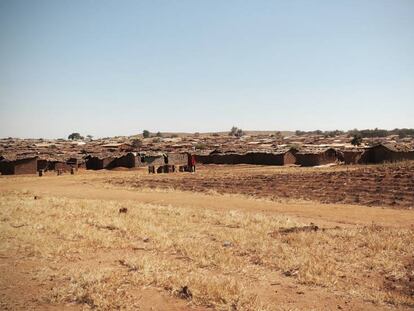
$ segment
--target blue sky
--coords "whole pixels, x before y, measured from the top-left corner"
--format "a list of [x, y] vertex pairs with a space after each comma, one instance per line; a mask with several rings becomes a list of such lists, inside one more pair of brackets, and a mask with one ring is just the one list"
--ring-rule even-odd
[[0, 137], [65, 137], [73, 131], [96, 136], [132, 135], [143, 130], [196, 132], [229, 130], [233, 124], [247, 130], [294, 130], [414, 127], [414, 0], [360, 0], [334, 1], [330, 0], [240, 1], [199, 0], [185, 1], [90, 1], [86, 0], [36, 1], [0, 0]]

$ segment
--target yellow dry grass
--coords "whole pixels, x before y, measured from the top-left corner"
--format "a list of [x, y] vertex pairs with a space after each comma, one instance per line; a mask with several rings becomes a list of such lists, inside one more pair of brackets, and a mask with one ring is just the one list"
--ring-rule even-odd
[[[58, 280], [59, 286], [55, 286], [45, 300], [56, 303], [75, 302], [101, 310], [132, 309], [139, 306], [131, 293], [137, 286], [148, 286], [162, 289], [175, 296], [188, 300], [190, 304], [206, 306], [221, 310], [261, 310], [284, 309], [283, 304], [275, 307], [256, 285], [270, 282], [276, 275], [298, 284], [325, 288], [345, 296], [371, 301], [379, 305], [414, 306], [414, 299], [404, 287], [404, 282], [410, 272], [406, 270], [407, 261], [413, 260], [414, 248], [414, 228], [387, 228], [374, 225], [345, 228], [334, 227], [314, 232], [280, 233], [279, 228], [299, 227], [305, 225], [283, 216], [272, 216], [258, 212], [227, 210], [219, 211], [146, 204], [124, 201], [80, 200], [45, 196], [34, 200], [33, 194], [20, 192], [8, 192], [0, 195], [0, 254], [23, 252], [38, 260], [43, 265], [36, 273], [36, 277], [42, 280]], [[392, 277], [398, 286], [389, 288], [383, 284]], [[185, 285], [191, 290], [191, 296], [182, 291]], [[128, 213], [119, 213], [119, 208], [128, 208]]]

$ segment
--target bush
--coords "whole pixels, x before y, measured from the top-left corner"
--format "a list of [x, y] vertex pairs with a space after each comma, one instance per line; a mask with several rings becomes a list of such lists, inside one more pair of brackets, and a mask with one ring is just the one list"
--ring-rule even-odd
[[195, 148], [199, 150], [203, 150], [207, 149], [207, 145], [203, 143], [199, 143], [195, 145]]
[[147, 130], [143, 130], [143, 138], [149, 138], [150, 136], [150, 132]]
[[243, 130], [238, 128], [234, 126], [230, 129], [229, 136], [233, 136], [240, 137], [244, 135], [244, 134]]
[[237, 131], [235, 135], [236, 137], [240, 137], [244, 135], [244, 133], [242, 129], [237, 129]]

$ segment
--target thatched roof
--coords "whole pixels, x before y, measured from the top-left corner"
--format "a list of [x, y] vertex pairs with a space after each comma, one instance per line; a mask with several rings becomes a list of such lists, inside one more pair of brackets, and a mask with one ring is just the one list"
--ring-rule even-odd
[[25, 155], [19, 154], [14, 154], [10, 153], [8, 154], [4, 154], [0, 156], [0, 162], [11, 162], [21, 160], [37, 159], [38, 157], [39, 156], [33, 155], [29, 155], [23, 154]]
[[380, 143], [370, 147], [370, 149], [375, 148], [382, 146], [391, 151], [396, 152], [408, 152], [413, 151], [411, 148], [405, 145], [400, 144], [388, 143]]

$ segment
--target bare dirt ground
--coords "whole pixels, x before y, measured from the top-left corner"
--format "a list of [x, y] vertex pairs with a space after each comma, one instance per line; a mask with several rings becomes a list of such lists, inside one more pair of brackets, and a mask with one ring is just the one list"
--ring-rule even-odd
[[272, 167], [261, 167], [244, 165], [234, 166], [220, 166], [214, 165], [202, 166], [198, 173], [193, 175], [171, 174], [167, 176], [149, 175], [142, 179], [113, 179], [109, 180], [112, 184], [126, 185], [137, 187], [144, 187], [171, 188], [190, 191], [204, 192], [212, 190], [222, 193], [236, 193], [269, 198], [288, 198], [312, 200], [325, 203], [339, 203], [402, 208], [414, 208], [414, 160], [401, 163], [394, 164], [363, 166], [348, 166], [324, 168]]
[[[196, 190], [212, 176], [222, 175], [224, 180], [240, 174], [247, 181], [249, 174], [267, 176], [290, 174], [290, 169], [253, 168], [239, 166], [202, 168], [196, 175], [182, 174], [148, 176], [145, 171], [115, 171], [81, 172], [74, 176], [0, 177], [0, 308], [6, 310], [76, 310], [87, 309], [110, 310], [321, 310], [376, 310], [387, 309], [406, 310], [414, 308], [414, 215], [412, 210], [366, 206], [362, 204], [323, 204], [312, 201], [289, 200], [268, 200], [269, 196], [249, 193], [237, 194], [214, 187], [208, 192], [181, 191], [172, 188], [193, 190], [179, 185], [189, 179]], [[300, 169], [294, 172], [299, 175], [344, 172], [342, 168], [329, 168], [318, 171]], [[266, 188], [269, 182], [263, 179], [257, 186]]]

